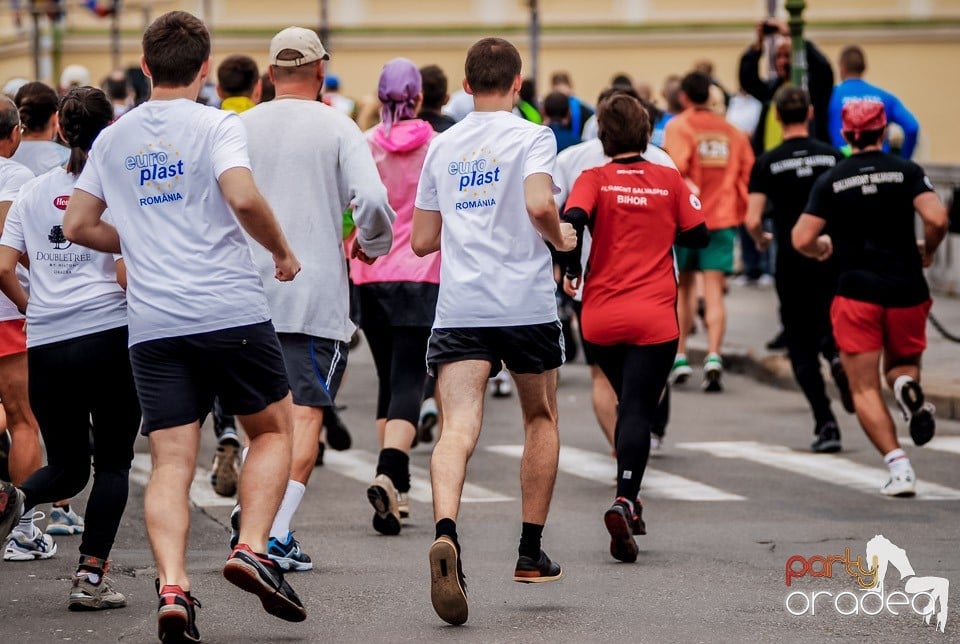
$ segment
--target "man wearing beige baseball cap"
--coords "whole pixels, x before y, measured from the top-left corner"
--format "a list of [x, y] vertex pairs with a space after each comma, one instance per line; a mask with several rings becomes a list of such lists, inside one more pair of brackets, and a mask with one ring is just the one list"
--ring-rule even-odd
[[273, 266], [269, 253], [251, 242], [254, 261], [264, 283], [273, 322], [277, 330], [294, 401], [293, 462], [284, 497], [271, 528], [267, 554], [286, 571], [311, 570], [312, 562], [289, 530], [314, 467], [325, 413], [330, 413], [346, 364], [348, 344], [356, 326], [349, 320], [349, 293], [342, 233], [342, 214], [351, 203], [358, 233], [350, 254], [368, 262], [387, 253], [392, 245], [394, 212], [363, 134], [350, 117], [316, 100], [324, 82], [324, 61], [330, 58], [315, 31], [289, 26], [271, 39], [269, 76], [276, 86], [276, 100], [254, 107], [240, 115], [248, 134], [248, 148], [255, 180], [273, 209], [282, 229], [303, 262], [301, 277], [282, 288], [273, 288]]

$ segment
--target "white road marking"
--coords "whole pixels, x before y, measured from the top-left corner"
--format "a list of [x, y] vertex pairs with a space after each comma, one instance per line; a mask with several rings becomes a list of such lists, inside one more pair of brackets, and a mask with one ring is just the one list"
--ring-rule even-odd
[[[676, 475], [648, 467], [645, 472], [641, 492], [642, 497], [692, 501], [742, 501], [746, 498]], [[567, 446], [560, 446], [559, 470], [570, 475], [604, 484], [613, 488], [616, 475], [616, 462], [608, 455]], [[523, 445], [497, 445], [486, 447], [487, 451], [519, 459], [522, 455]]]
[[[209, 476], [211, 471], [197, 468], [190, 492], [190, 499], [193, 504], [199, 507], [233, 507], [237, 500], [233, 497], [224, 497], [217, 495], [211, 486]], [[130, 474], [130, 481], [145, 487], [150, 479], [152, 467], [150, 454], [136, 453], [134, 458]]]
[[[937, 436], [919, 449], [930, 449], [938, 451], [960, 454], [960, 436]], [[912, 445], [912, 440], [908, 437], [900, 437], [901, 444]]]
[[[366, 451], [354, 449], [343, 452], [338, 452], [327, 449], [324, 456], [324, 467], [344, 476], [369, 484], [374, 478], [378, 459], [377, 455]], [[429, 470], [410, 465], [411, 487], [409, 495], [412, 500], [425, 503], [432, 503], [432, 494]], [[514, 501], [513, 497], [503, 495], [494, 491], [469, 482], [465, 482], [461, 499], [461, 503], [485, 503]]]
[[[679, 448], [705, 452], [720, 458], [741, 459], [863, 492], [880, 497], [880, 487], [889, 475], [885, 468], [866, 466], [836, 455], [797, 452], [784, 446], [767, 444], [750, 441], [731, 441], [727, 442], [696, 442], [675, 444]], [[921, 477], [917, 484], [917, 500], [960, 500], [960, 490], [924, 481]]]

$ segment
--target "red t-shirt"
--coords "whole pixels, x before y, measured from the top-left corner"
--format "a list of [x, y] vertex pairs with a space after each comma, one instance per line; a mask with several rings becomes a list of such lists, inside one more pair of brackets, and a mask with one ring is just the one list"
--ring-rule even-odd
[[676, 313], [677, 283], [673, 246], [678, 232], [689, 230], [704, 222], [701, 205], [676, 170], [643, 161], [624, 163], [615, 161], [603, 166], [584, 171], [578, 178], [566, 203], [566, 209], [580, 208], [588, 213], [593, 239], [585, 279], [581, 321], [585, 340], [600, 345], [626, 344], [641, 345], [659, 344], [679, 338], [679, 331]]

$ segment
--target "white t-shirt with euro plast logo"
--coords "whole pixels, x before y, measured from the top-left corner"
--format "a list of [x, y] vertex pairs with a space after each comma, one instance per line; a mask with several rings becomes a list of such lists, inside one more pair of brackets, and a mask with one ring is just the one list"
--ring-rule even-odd
[[218, 177], [231, 168], [250, 168], [245, 130], [238, 116], [185, 99], [148, 102], [130, 111], [99, 135], [75, 187], [105, 201], [119, 234], [128, 277], [127, 293], [130, 345], [155, 339], [196, 334], [259, 323], [271, 319], [263, 288], [242, 230], [219, 188]]
[[26, 254], [29, 259], [31, 288], [27, 308], [27, 346], [31, 347], [69, 339], [125, 326], [127, 322], [126, 298], [123, 289], [117, 284], [115, 261], [112, 254], [98, 252], [70, 242], [64, 235], [62, 229], [63, 217], [74, 187], [75, 177], [60, 167], [27, 183], [8, 213], [0, 243]]
[[415, 207], [440, 212], [442, 217], [440, 287], [434, 328], [513, 326], [547, 323], [558, 319], [550, 250], [530, 220], [525, 203], [524, 180], [532, 174], [543, 173], [553, 176], [556, 157], [556, 140], [550, 129], [533, 124], [508, 112], [472, 112], [431, 142], [419, 183]]
[[[34, 173], [21, 163], [0, 156], [0, 203], [11, 202], [15, 201], [21, 188], [34, 178]], [[23, 319], [23, 315], [19, 312], [13, 302], [0, 292], [0, 322], [5, 321]], [[23, 267], [18, 265], [17, 270], [17, 275], [25, 289], [29, 287], [26, 272]]]

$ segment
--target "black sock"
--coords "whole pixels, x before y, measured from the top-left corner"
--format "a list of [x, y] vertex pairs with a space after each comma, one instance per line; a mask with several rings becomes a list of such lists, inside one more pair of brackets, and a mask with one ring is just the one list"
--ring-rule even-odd
[[541, 549], [541, 539], [544, 526], [525, 522], [522, 525], [522, 530], [519, 548], [519, 555], [528, 557], [535, 560], [539, 560]]
[[385, 448], [380, 451], [376, 473], [378, 474], [385, 474], [392, 481], [398, 492], [403, 493], [409, 492], [410, 488], [409, 455], [395, 448]]
[[446, 536], [453, 540], [459, 554], [460, 548], [460, 544], [459, 546], [455, 520], [448, 518], [444, 518], [436, 523], [436, 538], [440, 538], [442, 536]]

